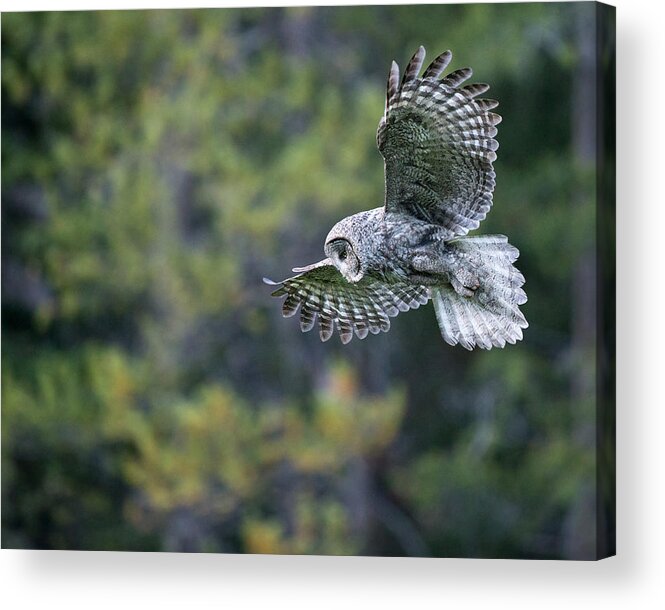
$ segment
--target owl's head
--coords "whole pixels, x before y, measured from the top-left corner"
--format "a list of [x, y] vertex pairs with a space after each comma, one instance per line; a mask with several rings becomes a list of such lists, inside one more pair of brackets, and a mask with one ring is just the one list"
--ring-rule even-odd
[[360, 260], [353, 247], [350, 241], [344, 238], [333, 238], [326, 242], [324, 249], [326, 254], [345, 279], [351, 283], [355, 283], [361, 280], [364, 274]]
[[377, 229], [377, 219], [383, 215], [383, 207], [372, 210], [364, 211], [347, 217], [341, 220], [334, 225], [326, 238], [324, 249], [327, 256], [348, 282], [357, 283], [364, 277], [372, 258], [373, 253], [376, 249]]

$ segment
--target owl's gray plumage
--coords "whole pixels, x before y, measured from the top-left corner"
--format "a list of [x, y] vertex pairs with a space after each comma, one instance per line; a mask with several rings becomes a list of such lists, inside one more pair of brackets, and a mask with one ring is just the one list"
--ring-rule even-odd
[[492, 167], [498, 145], [495, 139], [500, 116], [492, 112], [499, 102], [476, 97], [489, 89], [488, 84], [462, 85], [473, 73], [466, 67], [439, 78], [453, 57], [449, 50], [438, 56], [418, 79], [426, 51], [421, 46], [406, 67], [401, 83], [398, 66], [394, 61], [389, 72], [385, 111], [377, 130], [377, 144], [385, 162], [385, 197], [384, 206], [347, 217], [335, 225], [325, 240], [326, 259], [307, 267], [292, 270], [298, 274], [279, 283], [265, 281], [278, 287], [272, 295], [285, 296], [283, 316], [293, 316], [300, 306], [301, 330], [311, 330], [318, 315], [321, 340], [330, 339], [335, 325], [344, 344], [351, 340], [354, 332], [359, 338], [389, 330], [391, 317], [432, 300], [442, 336], [448, 343], [469, 349], [499, 347], [522, 339], [522, 329], [529, 326], [519, 308], [527, 299], [522, 287], [525, 278], [513, 265], [519, 254], [503, 235], [465, 236], [469, 231], [477, 228], [491, 207], [496, 175]]
[[336, 326], [343, 343], [350, 341], [354, 332], [362, 340], [368, 333], [377, 334], [390, 328], [390, 317], [396, 316], [399, 312], [417, 308], [429, 300], [427, 288], [405, 282], [387, 284], [365, 275], [358, 283], [349, 283], [341, 275], [334, 266], [324, 261], [312, 265], [305, 273], [285, 282], [272, 294], [276, 296], [286, 295], [282, 310], [285, 317], [293, 316], [300, 305], [300, 325], [303, 332], [313, 329], [316, 313], [319, 318], [319, 333], [322, 340], [326, 341], [331, 337]]

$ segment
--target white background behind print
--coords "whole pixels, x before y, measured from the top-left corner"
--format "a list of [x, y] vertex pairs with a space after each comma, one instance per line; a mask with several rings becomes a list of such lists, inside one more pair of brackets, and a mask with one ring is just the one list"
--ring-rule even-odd
[[[617, 0], [618, 14], [618, 298], [618, 557], [598, 563], [308, 557], [231, 556], [110, 553], [4, 551], [0, 552], [0, 596], [5, 608], [114, 608], [125, 607], [330, 608], [577, 608], [665, 608], [665, 521], [663, 461], [665, 407], [661, 391], [663, 375], [663, 326], [662, 322], [663, 264], [663, 138], [663, 4], [646, 0]], [[1, 0], [2, 11], [109, 8], [171, 8], [189, 6], [248, 6], [248, 2], [113, 2]], [[298, 4], [263, 1], [260, 5]]]

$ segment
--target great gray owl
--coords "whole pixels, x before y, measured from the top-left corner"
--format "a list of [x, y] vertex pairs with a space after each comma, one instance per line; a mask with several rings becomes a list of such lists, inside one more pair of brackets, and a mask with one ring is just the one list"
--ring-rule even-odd
[[282, 309], [284, 317], [293, 316], [300, 306], [300, 329], [310, 331], [318, 314], [320, 339], [329, 340], [336, 326], [343, 344], [350, 341], [354, 333], [360, 338], [390, 330], [390, 317], [432, 301], [442, 336], [448, 344], [489, 349], [522, 340], [522, 329], [529, 325], [518, 306], [526, 302], [523, 276], [513, 265], [520, 252], [502, 235], [465, 236], [469, 231], [477, 228], [491, 207], [495, 176], [492, 164], [499, 144], [494, 140], [501, 117], [492, 111], [499, 102], [476, 97], [490, 89], [486, 84], [460, 85], [473, 74], [470, 68], [459, 69], [441, 78], [453, 55], [448, 50], [437, 57], [418, 79], [426, 50], [421, 46], [408, 64], [400, 84], [398, 66], [394, 61], [389, 72], [385, 110], [378, 127], [377, 144], [385, 162], [385, 205], [344, 218], [333, 227], [325, 240], [325, 260], [292, 271], [298, 274], [278, 283], [263, 279], [267, 283], [277, 287], [272, 296], [286, 296]]

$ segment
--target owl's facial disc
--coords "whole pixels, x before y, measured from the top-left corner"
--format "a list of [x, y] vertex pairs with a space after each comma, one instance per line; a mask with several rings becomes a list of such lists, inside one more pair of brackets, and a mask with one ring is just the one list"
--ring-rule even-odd
[[360, 262], [351, 245], [346, 239], [334, 239], [326, 244], [325, 251], [335, 266], [346, 280], [352, 283], [358, 282], [364, 275]]

